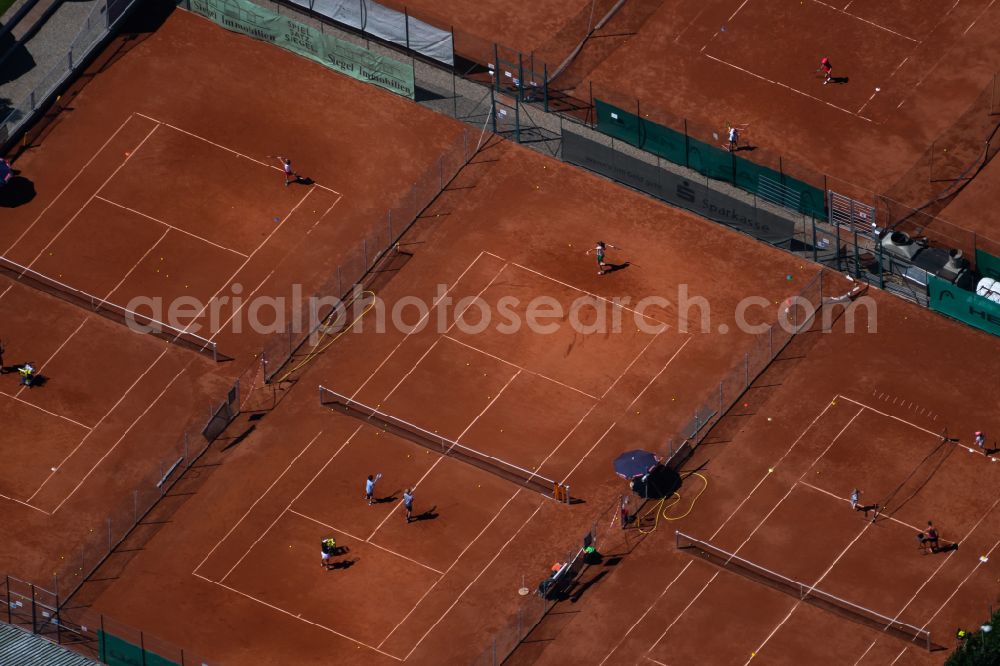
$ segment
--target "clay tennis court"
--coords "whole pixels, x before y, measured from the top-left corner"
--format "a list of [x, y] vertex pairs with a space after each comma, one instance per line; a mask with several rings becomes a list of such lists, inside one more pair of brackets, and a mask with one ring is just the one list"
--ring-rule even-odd
[[[709, 486], [688, 515], [661, 525], [651, 537], [659, 545], [617, 571], [616, 587], [632, 589], [634, 606], [611, 621], [599, 621], [588, 608], [555, 638], [539, 663], [550, 663], [599, 650], [604, 663], [687, 663], [700, 657], [727, 663], [941, 663], [952, 649], [954, 629], [987, 614], [996, 594], [995, 575], [997, 502], [990, 490], [998, 469], [992, 451], [986, 455], [972, 444], [972, 432], [991, 419], [990, 398], [948, 389], [947, 363], [929, 351], [943, 340], [959, 338], [970, 354], [982, 353], [990, 344], [989, 337], [962, 330], [919, 309], [878, 296], [878, 336], [844, 333], [843, 321], [833, 334], [809, 333], [796, 340], [746, 395], [747, 406], [723, 421], [686, 466], [708, 477]], [[821, 608], [742, 568], [718, 566], [731, 556], [840, 599], [930, 634], [933, 648], [834, 608]], [[922, 556], [916, 537], [931, 519], [941, 532], [942, 546], [957, 542], [960, 548]], [[728, 553], [709, 562], [696, 545], [677, 549], [674, 529]], [[871, 339], [890, 339], [907, 350], [905, 358], [881, 358]], [[848, 498], [855, 487], [862, 491], [861, 504], [883, 504], [880, 514], [852, 511]], [[617, 597], [615, 590], [603, 590], [591, 602], [598, 608]]]
[[[221, 663], [327, 663], [464, 662], [488, 649], [492, 635], [536, 599], [517, 594], [522, 584], [532, 589], [578, 542], [600, 512], [624, 491], [609, 464], [619, 452], [638, 447], [663, 452], [726, 373], [739, 366], [754, 336], [736, 331], [734, 310], [745, 296], [760, 297], [758, 320], [773, 322], [778, 304], [816, 274], [812, 265], [513, 145], [492, 140], [404, 239], [405, 264], [372, 289], [387, 309], [415, 299], [429, 305], [426, 328], [375, 330], [377, 310], [362, 316], [363, 332], [341, 336], [321, 354], [302, 357], [282, 400], [197, 474], [206, 478], [116, 575], [91, 608]], [[694, 659], [857, 659], [941, 663], [944, 652], [928, 653], [676, 550], [673, 526], [788, 576], [941, 635], [944, 626], [980, 620], [993, 544], [985, 537], [996, 520], [986, 492], [993, 462], [940, 437], [945, 425], [961, 441], [995, 405], [966, 402], [962, 380], [937, 351], [951, 343], [992, 375], [989, 339], [880, 295], [880, 335], [805, 334], [750, 397], [728, 441], [716, 440], [689, 462], [692, 470], [707, 460], [708, 485], [681, 520], [667, 521], [581, 597], [584, 602], [541, 652], [541, 661], [685, 663]], [[393, 188], [430, 165], [458, 134], [455, 124], [180, 12], [89, 84], [65, 119], [17, 166], [52, 175], [55, 185], [16, 220], [11, 250], [109, 295], [216, 293], [237, 279], [265, 294], [330, 272], [331, 254], [365, 229]], [[569, 487], [577, 503], [565, 504], [322, 405], [319, 385]], [[564, 308], [581, 302], [580, 325], [592, 324], [599, 313], [623, 315], [628, 323], [612, 334], [476, 330], [483, 309], [453, 309], [437, 327], [443, 297], [478, 297], [488, 312], [516, 298], [511, 313], [525, 319], [524, 302], [543, 295]], [[268, 106], [233, 104], [243, 89], [214, 90], [220, 79], [185, 75], [207, 61], [241, 73], [248, 63], [290, 99], [299, 87], [324, 91], [296, 118]], [[313, 184], [285, 188], [265, 157], [291, 133]], [[873, 525], [848, 507], [844, 483], [900, 503]], [[80, 403], [48, 403], [51, 412], [89, 426], [111, 398], [89, 388]], [[912, 530], [931, 518], [961, 549], [924, 557], [917, 552]], [[154, 74], [183, 79], [176, 97], [117, 98]], [[75, 516], [99, 511], [107, 477], [94, 475], [80, 488]], [[618, 270], [602, 276], [584, 251], [600, 237], [614, 244]], [[680, 287], [712, 304], [705, 329], [680, 330], [698, 321], [679, 293]], [[329, 571], [319, 568], [318, 540], [332, 535], [343, 549]], [[133, 336], [144, 344], [204, 365], [208, 360], [150, 337]], [[56, 460], [79, 433], [66, 421], [47, 455]], [[830, 633], [838, 654], [817, 656], [804, 636]], [[75, 164], [63, 164], [45, 145], [70, 145], [85, 142]], [[405, 523], [399, 501], [404, 488], [416, 488], [415, 522]], [[373, 507], [362, 499], [365, 476], [382, 472]], [[256, 341], [233, 335], [227, 344], [246, 360]], [[11, 479], [12, 497], [30, 496], [34, 485]], [[138, 346], [129, 364], [146, 369], [150, 350]], [[196, 413], [191, 390], [168, 403]], [[638, 312], [639, 300], [665, 294], [670, 299]], [[135, 437], [166, 425], [133, 421]], [[76, 223], [101, 226], [96, 236], [76, 235]], [[43, 544], [32, 554], [43, 565], [56, 555]], [[730, 626], [728, 641], [698, 616]], [[422, 322], [421, 310], [400, 308], [409, 325]], [[115, 360], [113, 383], [127, 381], [125, 363]], [[923, 363], [920, 374], [900, 359], [910, 355]], [[666, 327], [643, 331], [633, 316]], [[119, 464], [149, 459], [130, 450]], [[10, 567], [22, 567], [25, 553], [11, 553]], [[872, 439], [887, 443], [882, 455], [872, 455]], [[365, 132], [328, 130], [359, 123]]]
[[[713, 130], [722, 137], [729, 123], [747, 125], [746, 140], [760, 149], [749, 157], [776, 167], [778, 154], [783, 155], [783, 172], [807, 177], [810, 183], [827, 174], [831, 189], [859, 186], [861, 192], [890, 190], [930, 144], [967, 109], [1000, 65], [996, 56], [995, 5], [988, 0], [931, 4], [914, 1], [829, 3], [816, 0], [783, 3], [777, 8], [763, 2], [735, 0], [731, 1], [666, 3], [653, 15], [629, 26], [636, 34], [613, 35], [626, 31], [612, 22], [604, 29], [608, 41], [617, 40], [619, 47], [589, 71], [574, 72], [576, 98], [593, 96], [633, 111], [639, 98], [643, 117], [680, 129], [685, 118], [694, 134], [706, 141]], [[830, 57], [838, 82], [825, 86], [816, 71], [822, 57]]]
[[[260, 129], [279, 126], [264, 104], [256, 107], [217, 80], [199, 89], [185, 72], [202, 65], [205, 55], [185, 47], [189, 39], [210, 44], [216, 29], [186, 13], [155, 34], [168, 71], [143, 56], [147, 34], [118, 39], [91, 68], [89, 77], [63, 98], [62, 108], [39, 141], [18, 157], [18, 168], [38, 194], [26, 205], [4, 210], [2, 240], [5, 273], [3, 335], [8, 364], [34, 361], [48, 385], [20, 393], [16, 374], [5, 375], [4, 412], [12, 426], [12, 453], [22, 465], [8, 467], [0, 493], [16, 520], [18, 534], [47, 536], [9, 540], [3, 554], [4, 570], [51, 582], [53, 565], [70, 556], [112, 515], [131, 511], [131, 492], [140, 478], [162, 474], [184, 451], [183, 436], [196, 437], [236, 376], [253, 364], [270, 332], [256, 333], [235, 297], [274, 296], [287, 312], [297, 283], [305, 296], [327, 282], [338, 267], [325, 256], [325, 247], [353, 246], [384, 217], [386, 202], [406, 193], [417, 176], [436, 163], [437, 149], [461, 139], [461, 129], [404, 106], [412, 127], [428, 127], [415, 142], [422, 155], [403, 160], [391, 141], [408, 133], [397, 125], [383, 133], [385, 152], [365, 148], [353, 159], [354, 148], [302, 138], [278, 140], [263, 129], [253, 134], [254, 146], [237, 126], [242, 118], [253, 118]], [[298, 79], [282, 77], [276, 96], [324, 82], [324, 92], [302, 102], [299, 118], [321, 116], [336, 124], [342, 115], [399, 113], [403, 100], [379, 100], [371, 113], [358, 105], [330, 112], [325, 95], [337, 96], [357, 85], [308, 68]], [[190, 299], [177, 313], [175, 335], [185, 329], [205, 333], [178, 347], [86, 311], [111, 311], [138, 298], [137, 313], [166, 320], [171, 304]], [[241, 39], [237, 48], [210, 55], [221, 68], [254, 56], [260, 46]], [[278, 151], [294, 154], [296, 170], [310, 180], [286, 187], [277, 158]], [[41, 281], [65, 300], [86, 303], [83, 308], [32, 290]], [[206, 341], [218, 345], [220, 364], [198, 351]], [[288, 66], [280, 53], [277, 60], [259, 71], [263, 77]], [[276, 312], [266, 307], [257, 319], [267, 325]], [[350, 179], [339, 170], [345, 158], [353, 163]], [[322, 183], [340, 179], [345, 195]], [[213, 315], [219, 331], [207, 331]], [[363, 193], [378, 189], [377, 200]]]
[[4, 277], [0, 286], [0, 309], [3, 313], [7, 368], [31, 361], [45, 383], [32, 389], [19, 384], [16, 371], [3, 375], [0, 401], [5, 427], [5, 453], [9, 462], [0, 474], [0, 487], [10, 538], [3, 554], [4, 568], [50, 583], [54, 570], [66, 574], [65, 560], [91, 536], [95, 525], [120, 505], [142, 477], [178, 451], [183, 427], [192, 413], [225, 385], [213, 374], [214, 364], [208, 357], [150, 336], [136, 334], [117, 323]]
[[[721, 286], [716, 278], [729, 272], [723, 258], [676, 251], [688, 245], [731, 243], [751, 257], [770, 256], [765, 247], [661, 207], [603, 181], [502, 142], [492, 142], [426, 214], [416, 236], [404, 239], [401, 248], [412, 255], [399, 273], [376, 292], [388, 310], [405, 298], [435, 305], [424, 328], [345, 335], [294, 374], [295, 384], [276, 409], [265, 414], [212, 478], [161, 531], [94, 606], [99, 611], [158, 628], [163, 638], [224, 660], [238, 659], [247, 648], [238, 633], [218, 631], [212, 608], [224, 607], [254, 638], [255, 660], [276, 664], [285, 655], [337, 654], [340, 659], [367, 661], [469, 659], [487, 647], [491, 631], [507, 622], [520, 605], [535, 601], [516, 594], [525, 581], [531, 588], [589, 525], [592, 513], [617, 493], [609, 461], [620, 448], [646, 445], [664, 449], [666, 434], [686, 424], [720, 372], [740, 362], [750, 335], [718, 332], [720, 325], [732, 326], [734, 307], [743, 294], [760, 293], [777, 302], [815, 272], [790, 256], [778, 258], [780, 269], [763, 259]], [[321, 405], [315, 388], [320, 384], [411, 423], [567, 485], [579, 503], [564, 504]], [[560, 326], [550, 335], [475, 329], [481, 318], [476, 306], [459, 325], [454, 304], [477, 295], [487, 311], [499, 311], [502, 299], [517, 299], [511, 311], [523, 319], [529, 299], [545, 295], [565, 309], [581, 301], [581, 324], [592, 324], [598, 312], [625, 314], [620, 332], [584, 336]], [[685, 283], [693, 295], [712, 296], [708, 332], [675, 330], [691, 316], [672, 302], [645, 309], [649, 333], [635, 324], [637, 301]], [[616, 217], [614, 262], [628, 265], [604, 277], [584, 251], [606, 232], [609, 218]], [[321, 570], [317, 543], [328, 535], [347, 548], [337, 569]], [[368, 507], [361, 496], [365, 477], [382, 472], [377, 495], [388, 500]], [[398, 499], [405, 488], [416, 487], [415, 523], [405, 523]], [[451, 300], [442, 330], [436, 326], [443, 293]], [[401, 310], [409, 326], [421, 322], [419, 308]], [[360, 319], [366, 327], [379, 321], [374, 310]], [[156, 608], [143, 602], [152, 596], [163, 602]]]

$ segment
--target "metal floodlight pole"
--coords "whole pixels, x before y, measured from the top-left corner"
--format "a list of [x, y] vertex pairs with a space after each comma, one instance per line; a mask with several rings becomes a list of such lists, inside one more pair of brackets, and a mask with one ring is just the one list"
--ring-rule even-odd
[[108, 553], [110, 554], [112, 547], [112, 520], [110, 516], [107, 518], [108, 536]]
[[32, 633], [38, 633], [37, 623], [36, 608], [36, 599], [35, 588], [34, 584], [30, 584], [31, 598], [31, 605], [32, 627]]
[[745, 384], [746, 388], [749, 388], [750, 384], [749, 356], [748, 351], [745, 355]]
[[543, 106], [545, 113], [549, 113], [548, 83], [548, 78], [547, 63], [543, 63]]

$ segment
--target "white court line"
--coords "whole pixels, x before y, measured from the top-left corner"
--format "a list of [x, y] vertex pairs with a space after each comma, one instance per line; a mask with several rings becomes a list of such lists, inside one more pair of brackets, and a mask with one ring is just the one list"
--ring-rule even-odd
[[[42, 369], [55, 358], [58, 354], [65, 346], [79, 331], [89, 320], [85, 316], [83, 320], [79, 325], [59, 346], [37, 369], [37, 374], [41, 374]], [[16, 398], [20, 397], [21, 393], [30, 387], [22, 386], [14, 397]]]
[[857, 113], [860, 114], [864, 109], [875, 97], [878, 93], [880, 91], [876, 90], [872, 94], [864, 104], [858, 109]]
[[82, 428], [88, 431], [88, 432], [93, 429], [91, 427], [62, 415], [48, 410], [29, 402], [14, 395], [11, 395], [0, 391], [0, 395], [7, 397], [29, 406], [50, 415], [66, 421]]
[[48, 205], [47, 204], [27, 228], [5, 250], [4, 254], [8, 255], [15, 246], [26, 236], [49, 209], [73, 184], [99, 155], [121, 131], [129, 121], [133, 118], [135, 114], [130, 114], [93, 155], [70, 180]]
[[686, 606], [677, 614], [673, 620], [664, 630], [658, 638], [646, 652], [652, 651], [666, 635], [669, 631], [689, 609], [719, 575], [722, 571], [716, 571], [702, 587], [690, 600]]
[[484, 251], [483, 253], [521, 269], [527, 271], [545, 279], [586, 295], [605, 302], [611, 305], [658, 323], [662, 327], [657, 332], [670, 328], [668, 324], [643, 312], [639, 312], [622, 304], [562, 281], [525, 266], [507, 260], [500, 256], [488, 251]]
[[293, 458], [286, 467], [259, 497], [254, 501], [243, 515], [216, 544], [196, 567], [191, 573], [198, 576], [197, 572], [212, 555], [219, 546], [230, 537], [230, 536], [263, 498], [284, 476], [295, 463], [312, 445], [319, 437], [320, 437], [322, 430], [313, 437], [300, 453]]
[[160, 238], [156, 240], [137, 261], [133, 264], [119, 281], [101, 300], [100, 305], [108, 303], [110, 298], [125, 282], [135, 270], [164, 239], [169, 233], [171, 229], [164, 229], [163, 233]]
[[[239, 558], [220, 580], [222, 582], [236, 569], [249, 553], [281, 518], [285, 513], [289, 511], [294, 504], [311, 486], [327, 467], [352, 440], [361, 431], [362, 427], [360, 424], [355, 430], [330, 457], [327, 461], [316, 473], [299, 491], [288, 503], [282, 512], [278, 514], [268, 527], [258, 537], [243, 553]], [[289, 467], [296, 461], [294, 459]]]
[[[835, 499], [849, 504], [850, 500], [846, 498], [840, 497], [833, 493], [803, 480], [800, 480], [795, 483], [797, 483], [829, 496]], [[892, 515], [880, 513], [878, 517], [887, 519], [914, 531], [915, 533], [923, 531], [923, 528], [921, 528], [911, 525], [893, 517]]]
[[449, 294], [484, 253], [481, 251], [477, 257], [466, 267], [455, 281], [437, 300], [433, 301], [430, 308], [404, 336], [400, 341], [383, 359], [367, 378], [361, 384], [350, 397], [354, 399], [399, 349], [407, 339], [417, 331], [423, 328], [422, 324], [430, 315], [441, 301]]
[[969, 32], [982, 16], [992, 8], [996, 1], [997, 0], [992, 0], [989, 4], [966, 29], [962, 34], [964, 36]]
[[[729, 17], [726, 22], [727, 24], [731, 23], [736, 16], [750, 0], [744, 0], [739, 6]], [[720, 30], [716, 30], [716, 31], [708, 41], [701, 48], [700, 52], [704, 52], [712, 41], [719, 34]]]
[[[812, 592], [863, 535], [873, 523], [866, 521], [865, 525], [857, 535], [842, 551], [829, 566], [820, 576], [808, 589], [808, 593]], [[798, 599], [786, 616], [780, 621], [758, 647], [744, 663], [745, 666], [751, 662], [762, 650], [769, 641], [780, 629], [803, 602]]]
[[501, 554], [505, 552], [507, 547], [520, 533], [535, 516], [545, 503], [543, 501], [534, 511], [505, 543], [502, 547], [498, 548], [492, 559], [481, 569], [477, 575], [462, 591], [440, 617], [421, 637], [403, 659], [404, 661], [408, 659], [424, 640], [447, 615], [462, 598], [466, 593], [492, 565]]
[[537, 473], [545, 464], [554, 455], [595, 409], [598, 403], [595, 402], [580, 418], [578, 421], [547, 456], [535, 467], [529, 479], [531, 480], [538, 475]]
[[672, 362], [693, 338], [689, 336], [667, 361], [665, 365], [660, 370], [647, 384], [642, 390], [629, 404], [624, 411], [629, 411], [642, 396], [657, 380], [669, 366]]
[[859, 657], [852, 666], [858, 666], [865, 657], [871, 650], [876, 644], [878, 639], [876, 639], [871, 641], [870, 645], [868, 647]]
[[[800, 434], [782, 456], [772, 465], [770, 469], [776, 469], [781, 462], [788, 456], [801, 440], [826, 413], [833, 405], [834, 401], [828, 401], [824, 408]], [[772, 473], [769, 469], [761, 478], [748, 494], [720, 525], [710, 537], [710, 540], [715, 539], [722, 530], [735, 515], [741, 510], [744, 505], [753, 495], [756, 491]]]
[[142, 146], [158, 128], [158, 124], [131, 150], [122, 162], [104, 181], [79, 209], [69, 219], [26, 266], [26, 270], [31, 268], [45, 252], [61, 235], [98, 195], [99, 193], [117, 174], [139, 150]]
[[[323, 522], [317, 519], [292, 509], [288, 509], [285, 513], [290, 513], [344, 535], [359, 542], [364, 542], [362, 538], [351, 534], [342, 529], [336, 527]], [[443, 576], [444, 572], [407, 556], [382, 546], [373, 542], [369, 541], [368, 544], [380, 550], [410, 562], [439, 575]]]
[[[403, 376], [384, 397], [383, 401], [388, 400], [405, 381], [417, 368], [424, 359], [437, 345], [441, 339], [440, 337], [435, 339], [431, 345], [419, 358], [414, 364], [412, 368], [407, 372]], [[462, 318], [471, 306], [473, 302], [477, 302], [483, 293], [496, 281], [506, 268], [507, 264], [504, 265], [483, 289], [481, 289], [473, 300], [463, 309], [461, 313], [456, 313], [455, 319], [446, 330], [444, 336], [446, 336]]]
[[[167, 352], [165, 348], [160, 354], [146, 369], [129, 387], [112, 407], [92, 426], [88, 432], [81, 440], [64, 458], [56, 467], [57, 470], [63, 466], [69, 458], [73, 456], [76, 452], [85, 442], [92, 432], [101, 425], [104, 421], [121, 403], [138, 384], [152, 369]], [[56, 472], [51, 472], [49, 475], [28, 499], [29, 502], [37, 495]], [[54, 509], [52, 513], [56, 513]]]
[[177, 378], [178, 378], [185, 372], [186, 368], [176, 374], [164, 388], [157, 397], [150, 402], [140, 415], [136, 417], [111, 448], [101, 456], [80, 480], [63, 500], [53, 509], [52, 514], [56, 513], [75, 493], [84, 483], [98, 466], [110, 455], [132, 430], [135, 426], [158, 402], [169, 389]]
[[645, 655], [644, 654], [644, 658], [649, 661], [660, 666], [668, 666], [668, 665], [664, 663]]
[[537, 372], [532, 371], [524, 367], [504, 359], [498, 356], [459, 340], [444, 333], [442, 337], [453, 342], [484, 355], [525, 372], [585, 396], [593, 400], [599, 400], [599, 398], [579, 389]]
[[625, 641], [628, 636], [642, 621], [652, 610], [655, 606], [662, 599], [672, 586], [687, 570], [695, 560], [688, 560], [678, 574], [671, 580], [660, 594], [639, 618], [630, 626], [611, 650], [597, 666], [602, 666], [621, 645]]
[[800, 480], [824, 457], [840, 437], [853, 423], [860, 414], [864, 412], [863, 406], [847, 423], [837, 434], [817, 458], [812, 462], [799, 479]]
[[226, 319], [212, 335], [208, 340], [214, 341], [217, 336], [224, 331], [231, 321], [241, 312], [243, 308], [248, 302], [252, 302], [255, 295], [274, 274], [273, 268], [250, 294], [242, 299], [238, 308], [235, 309], [230, 317]]
[[657, 332], [621, 373], [608, 387], [602, 395], [602, 399], [607, 396], [610, 392], [639, 359], [658, 337], [663, 330]]
[[[893, 620], [897, 620], [922, 591], [941, 570], [958, 550], [956, 549], [948, 553], [941, 563], [928, 578], [923, 584], [921, 584], [913, 595], [893, 618]], [[954, 543], [963, 543], [969, 539], [971, 535], [1000, 502], [1000, 497], [998, 497], [989, 508], [961, 539]], [[922, 628], [926, 627], [937, 613], [935, 613]]]
[[5, 288], [1, 294], [0, 292], [0, 299], [1, 299], [13, 288], [13, 284], [9, 284], [6, 289]]
[[193, 233], [175, 226], [132, 208], [98, 195], [94, 198], [155, 222], [168, 228], [191, 237], [228, 252], [244, 257], [248, 256], [246, 254], [219, 244]]
[[695, 24], [702, 15], [709, 7], [709, 3], [702, 3], [702, 8], [695, 16], [685, 27], [674, 39], [674, 43], [679, 43], [681, 38], [687, 31], [691, 26]]
[[843, 10], [820, 0], [812, 0], [817, 4], [825, 6], [837, 12], [868, 24], [876, 28], [912, 42], [916, 44], [921, 44], [920, 40], [915, 39], [869, 20], [848, 12], [844, 8]]
[[561, 482], [561, 485], [565, 485], [567, 481], [581, 464], [585, 461], [597, 446], [598, 446], [617, 424], [617, 422], [613, 422], [606, 430], [595, 442], [573, 467], [564, 477]]
[[17, 503], [24, 506], [35, 510], [42, 513], [47, 516], [51, 516], [51, 513], [33, 505], [25, 501], [4, 495], [0, 494], [0, 498]]
[[492, 525], [515, 497], [519, 494], [521, 489], [517, 489], [514, 493], [494, 515], [473, 540], [469, 542], [444, 573], [444, 575], [432, 584], [418, 600], [411, 609], [382, 640], [378, 645], [379, 649], [391, 636], [410, 616], [422, 602], [426, 597], [437, 585], [457, 564], [468, 550]]
[[[171, 124], [146, 115], [139, 112], [135, 112], [136, 115], [146, 118], [199, 140], [240, 157], [251, 161], [271, 169], [282, 171], [282, 169], [270, 163], [259, 160], [217, 143], [198, 135]], [[338, 195], [342, 194], [326, 186], [313, 182], [312, 186], [317, 187]]]
[[[930, 435], [940, 440], [942, 437], [942, 433], [929, 430], [897, 416], [883, 412], [858, 401], [843, 395], [838, 395], [838, 397], [860, 406], [865, 409], [912, 427]], [[991, 458], [984, 452], [962, 444], [958, 441], [950, 441], [950, 443], [970, 453], [982, 456], [985, 458]]]
[[890, 662], [889, 666], [894, 666], [898, 661], [906, 652], [909, 648], [908, 645], [906, 648], [905, 646], [892, 662]]
[[[521, 371], [516, 371], [507, 382], [488, 403], [481, 411], [456, 438], [456, 442], [460, 441], [475, 424], [492, 406], [519, 375]], [[365, 540], [370, 543], [372, 539], [382, 526], [391, 518], [397, 507], [401, 507], [403, 503], [399, 503], [390, 510], [385, 517]], [[423, 481], [448, 454], [444, 454], [437, 459], [411, 488], [415, 490]]]
[[873, 122], [871, 118], [866, 117], [810, 94], [806, 93], [784, 83], [773, 80], [731, 63], [711, 55], [707, 53], [703, 53], [704, 56], [722, 64], [743, 72], [761, 80], [768, 82], [815, 101], [820, 102], [828, 106], [868, 122]]
[[[925, 630], [939, 613], [949, 604], [954, 597], [965, 584], [985, 562], [977, 559], [975, 566], [951, 593], [936, 611], [930, 617], [921, 628]], [[988, 559], [1000, 544], [1000, 541], [997, 541], [984, 556]]]
[[201, 310], [184, 329], [181, 333], [188, 333], [190, 328], [195, 325], [197, 321], [211, 305], [219, 295], [223, 291], [227, 288], [252, 259], [260, 249], [262, 249], [281, 228], [286, 221], [290, 218], [312, 192], [310, 188], [303, 197], [267, 236], [252, 252], [235, 271], [223, 284], [215, 294], [209, 299]]
[[192, 574], [205, 581], [219, 586], [272, 609], [280, 612], [292, 618], [324, 630], [337, 636], [397, 661], [404, 661], [396, 656], [382, 651], [375, 647], [362, 642], [354, 638], [319, 623], [301, 617], [301, 614], [296, 615], [282, 608], [264, 601], [246, 593], [217, 581], [212, 580], [198, 573]]
[[837, 394], [837, 398], [846, 400], [855, 404], [863, 408], [876, 413], [880, 415], [900, 422], [922, 431], [936, 438], [941, 439], [942, 433], [929, 430], [899, 417], [892, 415], [869, 406], [864, 403], [841, 394]]

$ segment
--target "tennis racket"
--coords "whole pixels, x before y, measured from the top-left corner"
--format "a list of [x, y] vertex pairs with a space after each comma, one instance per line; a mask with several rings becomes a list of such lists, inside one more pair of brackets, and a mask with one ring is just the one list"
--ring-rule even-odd
[[373, 482], [376, 483], [383, 477], [382, 473], [377, 473], [374, 478]]

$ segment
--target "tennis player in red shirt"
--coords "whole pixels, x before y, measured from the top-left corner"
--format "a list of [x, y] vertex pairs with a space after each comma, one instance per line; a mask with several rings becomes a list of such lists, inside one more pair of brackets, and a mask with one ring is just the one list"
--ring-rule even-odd
[[818, 71], [822, 71], [825, 77], [824, 80], [824, 85], [828, 84], [832, 79], [832, 65], [828, 57], [823, 57], [821, 60], [821, 65]]

